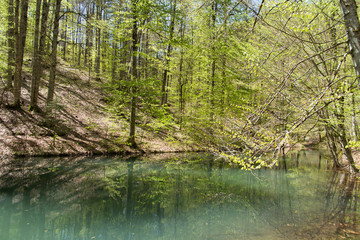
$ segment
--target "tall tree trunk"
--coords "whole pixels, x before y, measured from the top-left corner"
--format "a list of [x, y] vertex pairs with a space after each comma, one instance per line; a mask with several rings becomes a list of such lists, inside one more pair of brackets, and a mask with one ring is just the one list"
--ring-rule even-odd
[[[221, 115], [223, 116], [225, 115], [226, 99], [225, 93], [226, 85], [226, 75], [227, 57], [227, 53], [225, 52], [223, 52], [221, 58], [222, 62], [221, 79], [220, 101]], [[227, 23], [227, 19], [225, 15], [225, 19], [223, 27], [224, 29], [224, 33], [223, 37], [224, 41], [224, 45], [227, 46], [228, 42], [228, 31], [227, 27], [228, 27]], [[221, 128], [223, 128], [223, 125], [221, 125]]]
[[132, 32], [132, 42], [131, 49], [132, 54], [131, 63], [132, 61], [131, 68], [131, 76], [132, 80], [131, 95], [131, 105], [130, 126], [130, 130], [128, 142], [130, 146], [135, 148], [136, 147], [135, 136], [136, 107], [137, 103], [136, 104], [137, 96], [137, 54], [138, 48], [137, 44], [138, 36], [138, 30], [137, 21], [138, 23], [137, 14], [137, 0], [132, 0], [132, 19], [133, 23]]
[[336, 115], [338, 123], [339, 140], [340, 142], [343, 153], [347, 159], [348, 162], [350, 166], [350, 171], [353, 172], [359, 172], [359, 170], [355, 165], [355, 164], [352, 153], [351, 148], [348, 147], [348, 142], [346, 134], [345, 123], [345, 119], [344, 104], [345, 98], [343, 95], [339, 100], [338, 104], [337, 105], [337, 111]]
[[93, 42], [92, 41], [93, 34], [92, 33], [93, 30], [91, 20], [92, 20], [93, 12], [93, 5], [91, 1], [90, 0], [87, 7], [86, 26], [86, 38], [85, 51], [84, 64], [85, 66], [89, 66], [90, 69], [91, 67], [91, 54]]
[[[77, 58], [75, 57], [76, 60], [74, 61], [77, 61], [77, 65], [80, 66], [81, 60], [81, 47], [80, 34], [81, 22], [80, 13], [77, 17], [76, 34], [76, 46], [78, 50], [78, 56]], [[81, 11], [80, 6], [79, 4], [79, 11], [78, 9], [79, 13]]]
[[37, 0], [36, 3], [35, 24], [34, 40], [33, 47], [32, 71], [31, 94], [30, 109], [32, 109], [35, 107], [36, 103], [35, 103], [37, 99], [35, 99], [35, 88], [36, 83], [39, 79], [39, 75], [38, 68], [39, 57], [38, 53], [39, 49], [39, 42], [40, 28], [40, 24], [41, 6], [42, 0]]
[[336, 143], [339, 141], [336, 141], [337, 136], [337, 132], [335, 131], [334, 127], [331, 122], [327, 122], [325, 121], [330, 119], [330, 118], [328, 109], [325, 109], [319, 112], [319, 114], [320, 118], [325, 120], [324, 129], [325, 127], [326, 135], [326, 140], [328, 148], [331, 154], [334, 165], [332, 166], [337, 169], [341, 167], [340, 161], [339, 160], [339, 156], [338, 149]]
[[111, 79], [112, 83], [115, 83], [116, 75], [116, 70], [118, 67], [118, 44], [116, 39], [113, 39], [113, 50], [114, 52], [112, 58], [112, 70]]
[[57, 62], [57, 46], [59, 30], [60, 11], [61, 7], [61, 0], [56, 0], [55, 14], [54, 19], [54, 26], [53, 33], [52, 46], [50, 71], [49, 84], [48, 88], [47, 105], [48, 106], [53, 100], [55, 85], [56, 68]]
[[[351, 53], [352, 60], [359, 86], [360, 84], [360, 24], [357, 12], [357, 6], [355, 0], [340, 0], [340, 7], [343, 15], [344, 23], [347, 34], [348, 42]], [[352, 156], [351, 149], [347, 147], [347, 140], [345, 134], [345, 127], [344, 122], [339, 123], [340, 133], [340, 141], [344, 152], [349, 162], [351, 171], [355, 172], [359, 172], [359, 169], [355, 165], [354, 160]], [[344, 101], [344, 99], [341, 100]]]
[[167, 47], [167, 51], [165, 57], [165, 69], [163, 74], [162, 85], [161, 93], [162, 93], [160, 106], [161, 105], [162, 106], [166, 104], [167, 104], [167, 100], [168, 96], [167, 95], [168, 77], [170, 61], [170, 58], [172, 50], [172, 44], [174, 32], [175, 23], [176, 11], [177, 0], [173, 0], [172, 4], [172, 8], [170, 24], [169, 35], [169, 43]]
[[15, 43], [14, 14], [14, 0], [9, 0], [8, 5], [8, 30], [7, 34], [8, 40], [8, 48], [7, 77], [7, 89], [12, 89], [13, 81], [14, 60], [15, 56], [14, 57], [15, 49]]
[[96, 33], [96, 51], [95, 66], [96, 80], [99, 81], [100, 79], [100, 69], [101, 51], [101, 29], [99, 25], [100, 23], [102, 12], [102, 6], [101, 0], [99, 0], [97, 1], [96, 12], [96, 18], [97, 22]]
[[211, 73], [210, 80], [211, 78], [210, 95], [210, 121], [213, 122], [214, 120], [215, 100], [215, 80], [216, 62], [216, 58], [215, 53], [216, 49], [215, 44], [216, 38], [215, 33], [216, 21], [216, 17], [218, 9], [217, 2], [218, 1], [214, 0], [212, 3], [212, 23], [211, 28], [212, 40], [211, 55], [212, 59], [211, 68]]
[[[88, 83], [90, 86], [91, 74], [91, 73], [93, 69], [92, 49], [93, 47], [93, 33], [94, 35], [92, 24], [91, 26], [91, 22], [90, 24], [89, 41], [88, 59]], [[94, 16], [95, 12], [95, 2], [93, 2], [90, 9], [91, 11], [91, 16]]]
[[[149, 38], [149, 29], [147, 29], [145, 33], [145, 43], [144, 50], [143, 50], [146, 56], [148, 56], [150, 51], [149, 50], [150, 43]], [[149, 76], [149, 62], [145, 57], [144, 70], [144, 79], [147, 79]], [[149, 21], [149, 20], [150, 19], [146, 20]]]
[[183, 57], [184, 53], [183, 50], [181, 50], [180, 55], [179, 72], [179, 77], [178, 81], [179, 89], [179, 120], [180, 128], [181, 130], [183, 120], [184, 104], [184, 87], [185, 83], [183, 79]]
[[121, 60], [121, 66], [119, 72], [119, 78], [120, 80], [124, 80], [127, 79], [127, 70], [126, 72], [127, 59], [129, 58], [128, 53], [131, 49], [129, 51], [126, 49], [130, 48], [127, 46], [130, 45], [128, 41], [123, 41], [125, 42], [121, 42], [120, 56]]
[[[81, 24], [81, 19], [79, 14], [78, 16], [76, 28], [76, 45], [78, 49], [77, 65], [80, 66], [81, 60], [81, 48], [82, 50], [80, 38]], [[80, 6], [79, 8], [79, 13], [80, 11]]]
[[[16, 20], [15, 23], [19, 28], [18, 34], [19, 32], [19, 34], [16, 40], [16, 53], [15, 66], [14, 87], [14, 102], [13, 104], [15, 108], [19, 108], [21, 104], [20, 105], [21, 95], [22, 73], [23, 58], [26, 40], [27, 26], [28, 0], [22, 0], [21, 3], [21, 8], [20, 21]], [[18, 3], [19, 0], [15, 1]]]
[[[45, 48], [46, 39], [47, 27], [47, 23], [49, 8], [50, 5], [48, 0], [43, 0], [42, 9], [41, 25], [40, 38], [38, 45], [38, 50], [37, 48], [36, 52], [34, 48], [33, 66], [32, 73], [33, 73], [32, 78], [31, 88], [30, 105], [30, 109], [35, 109], [39, 106], [37, 106], [39, 91], [40, 81], [42, 74], [42, 69], [43, 59]], [[37, 42], [35, 41], [34, 45]]]
[[346, 29], [349, 47], [350, 51], [351, 51], [351, 55], [353, 62], [354, 67], [358, 81], [359, 86], [360, 84], [360, 25], [358, 16], [357, 12], [357, 8], [356, 1], [354, 0], [340, 0], [340, 7], [343, 15], [345, 27]]
[[[183, 47], [181, 47], [180, 52], [179, 75], [178, 81], [179, 89], [179, 118], [180, 130], [182, 127], [183, 118], [184, 110], [184, 88], [185, 82], [183, 74], [184, 56], [184, 51]], [[187, 20], [181, 22], [180, 30], [181, 38], [181, 42], [183, 42], [185, 33], [185, 26], [184, 22]]]
[[[65, 14], [65, 20], [64, 33], [63, 42], [64, 40], [63, 49], [63, 59], [66, 60], [67, 46], [67, 41], [68, 25], [68, 14]], [[67, 13], [69, 10], [68, 6], [66, 9]]]
[[19, 41], [19, 28], [20, 4], [20, 0], [15, 0], [15, 9], [14, 14], [15, 12], [14, 19], [14, 55], [14, 75], [12, 80], [14, 81], [15, 75], [16, 60], [18, 51]]
[[[101, 53], [101, 58], [100, 60], [102, 69], [102, 73], [107, 73], [110, 69], [109, 59], [107, 56], [107, 52], [108, 54], [110, 43], [109, 45], [110, 34], [107, 27], [106, 29], [101, 29], [100, 35], [102, 40], [100, 42], [100, 48], [99, 49]], [[101, 22], [108, 22], [109, 18], [108, 17], [108, 9], [103, 7], [106, 6], [106, 2], [107, 1], [103, 0], [104, 1], [101, 6], [101, 12], [100, 19], [104, 21]]]
[[356, 114], [355, 107], [356, 109], [355, 100], [355, 94], [353, 93], [351, 93], [351, 103], [352, 107], [351, 112], [352, 123], [351, 125], [352, 129], [352, 133], [353, 141], [357, 141], [358, 135], [357, 127]]
[[333, 161], [334, 163], [333, 167], [336, 169], [340, 168], [341, 166], [338, 155], [337, 149], [336, 142], [334, 134], [330, 126], [325, 125], [326, 135], [328, 148], [332, 156]]

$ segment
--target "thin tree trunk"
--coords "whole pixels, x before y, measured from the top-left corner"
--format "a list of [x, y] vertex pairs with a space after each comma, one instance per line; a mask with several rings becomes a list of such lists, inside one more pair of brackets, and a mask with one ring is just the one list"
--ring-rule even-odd
[[179, 120], [180, 128], [181, 130], [183, 120], [184, 102], [183, 92], [184, 88], [183, 71], [183, 57], [184, 53], [183, 50], [181, 50], [180, 55], [179, 72], [179, 77], [178, 81], [179, 87]]
[[[78, 15], [77, 20], [76, 37], [76, 45], [78, 49], [78, 56], [76, 60], [77, 60], [77, 65], [80, 66], [81, 60], [81, 47], [80, 36], [81, 20], [80, 15]], [[79, 7], [79, 13], [80, 11], [80, 5]]]
[[[121, 58], [121, 66], [119, 72], [119, 78], [120, 80], [124, 80], [127, 79], [127, 74], [126, 67], [128, 56], [127, 52], [128, 53], [127, 49], [128, 49], [128, 45], [129, 45], [127, 41], [125, 41], [121, 43], [122, 46], [120, 52], [123, 54], [120, 54]], [[131, 50], [131, 49], [129, 50], [130, 52]]]
[[327, 142], [328, 146], [328, 148], [332, 156], [332, 158], [334, 163], [333, 167], [337, 169], [341, 167], [341, 165], [338, 156], [336, 144], [334, 135], [330, 127], [326, 126], [325, 126]]
[[[31, 91], [31, 95], [33, 95], [33, 91], [34, 79], [36, 79], [36, 75], [38, 74], [37, 69], [38, 58], [39, 42], [40, 28], [40, 24], [41, 6], [42, 0], [37, 0], [36, 3], [35, 23], [34, 39], [33, 48], [32, 70], [32, 80]], [[31, 96], [31, 100], [33, 97], [34, 96]]]
[[91, 24], [92, 14], [93, 11], [91, 2], [89, 1], [87, 9], [86, 26], [86, 40], [85, 51], [84, 64], [86, 67], [88, 64], [91, 69], [91, 57], [92, 39], [92, 28]]
[[[21, 98], [21, 85], [23, 80], [22, 79], [22, 69], [24, 52], [26, 40], [27, 26], [28, 0], [22, 0], [21, 3], [21, 12], [20, 21], [16, 20], [15, 23], [19, 28], [19, 34], [17, 38], [16, 45], [16, 53], [15, 66], [14, 89], [14, 104], [13, 104], [15, 108], [19, 108], [21, 104], [20, 102]], [[15, 1], [18, 3], [19, 0]]]
[[210, 121], [213, 122], [214, 120], [215, 100], [215, 78], [216, 64], [216, 60], [215, 53], [216, 49], [215, 44], [216, 38], [215, 34], [216, 18], [218, 8], [216, 0], [212, 1], [212, 27], [211, 25], [212, 33], [212, 40], [211, 55], [212, 59], [211, 68], [211, 74], [210, 79], [211, 77], [210, 96]]
[[115, 83], [116, 75], [116, 70], [118, 66], [118, 44], [116, 39], [113, 40], [113, 45], [114, 53], [112, 59], [112, 73], [111, 77], [112, 83]]
[[[149, 55], [149, 47], [150, 43], [149, 38], [149, 29], [147, 29], [145, 35], [145, 42], [144, 51], [146, 56]], [[144, 69], [144, 79], [147, 79], [149, 75], [149, 60], [148, 62], [145, 58]], [[146, 20], [149, 21], [149, 20], [150, 19]]]
[[175, 5], [177, 4], [176, 0], [173, 0], [172, 10], [170, 23], [169, 42], [168, 46], [167, 47], [167, 51], [165, 57], [165, 69], [163, 74], [162, 85], [161, 93], [162, 93], [160, 106], [161, 105], [162, 106], [166, 104], [167, 104], [167, 94], [168, 78], [169, 68], [170, 62], [170, 58], [172, 50], [172, 44], [174, 32], [175, 23], [176, 9], [177, 6]]
[[[91, 74], [93, 66], [92, 54], [93, 40], [93, 28], [90, 22], [89, 42], [88, 57], [88, 84], [90, 85], [91, 78]], [[95, 3], [94, 1], [91, 5], [90, 11], [91, 17], [91, 19], [93, 15], [94, 17], [95, 11]]]
[[12, 89], [13, 81], [14, 61], [15, 55], [14, 57], [15, 52], [14, 47], [15, 49], [15, 43], [14, 14], [14, 0], [9, 0], [8, 5], [8, 30], [7, 34], [8, 40], [8, 48], [7, 77], [7, 89]]
[[[67, 40], [68, 24], [68, 16], [69, 15], [65, 14], [65, 21], [64, 38], [63, 42], [64, 40], [63, 51], [63, 59], [66, 60], [67, 46]], [[67, 8], [66, 8], [68, 12], [69, 10], [68, 6]]]
[[343, 96], [339, 99], [339, 103], [338, 103], [336, 116], [339, 123], [338, 124], [339, 140], [344, 154], [347, 159], [350, 166], [350, 171], [353, 172], [359, 172], [359, 170], [355, 165], [355, 163], [352, 154], [351, 148], [348, 147], [348, 141], [346, 135], [345, 122], [344, 105], [345, 97]]
[[[226, 71], [225, 71], [227, 63], [226, 64], [227, 57], [227, 53], [225, 52], [224, 51], [221, 57], [222, 59], [222, 69], [221, 86], [220, 99], [221, 113], [220, 113], [223, 117], [225, 114], [225, 106], [226, 98], [225, 94], [226, 82]], [[228, 40], [227, 19], [225, 16], [225, 18], [224, 27], [225, 34], [224, 32], [224, 43], [226, 47]], [[223, 125], [221, 125], [221, 128], [223, 128]]]
[[[100, 61], [102, 69], [102, 73], [104, 73], [108, 72], [110, 68], [109, 59], [110, 58], [107, 58], [108, 49], [110, 45], [111, 44], [108, 44], [110, 38], [110, 34], [107, 28], [103, 29], [99, 29], [103, 32], [101, 33], [100, 31], [100, 36], [103, 36], [101, 37], [100, 46], [102, 48], [99, 48], [101, 55]], [[108, 9], [103, 7], [106, 6], [106, 1], [104, 0], [103, 4], [101, 6], [101, 11], [100, 20], [101, 18], [104, 22], [108, 22], [109, 18], [108, 17]]]
[[[179, 118], [180, 130], [182, 127], [183, 118], [184, 110], [184, 87], [185, 83], [183, 75], [184, 56], [184, 52], [183, 48], [181, 48], [180, 53], [179, 73], [178, 86], [179, 84]], [[184, 22], [181, 22], [181, 27], [180, 31], [181, 37], [181, 42], [183, 42], [185, 33], [185, 26]]]
[[131, 95], [131, 105], [130, 126], [130, 132], [128, 142], [130, 146], [135, 148], [136, 147], [135, 136], [136, 110], [137, 84], [137, 53], [138, 49], [137, 42], [138, 38], [137, 13], [137, 0], [132, 0], [132, 19], [133, 23], [132, 34], [132, 47], [131, 45], [132, 53], [132, 61], [131, 76], [132, 80]]
[[54, 26], [52, 43], [52, 47], [50, 72], [47, 101], [47, 106], [49, 106], [53, 100], [54, 95], [55, 83], [56, 70], [57, 58], [57, 45], [59, 30], [60, 11], [61, 5], [61, 0], [56, 0], [55, 14], [54, 19]]
[[[324, 129], [325, 127], [326, 135], [326, 140], [328, 148], [332, 156], [333, 162], [334, 163], [333, 167], [336, 168], [340, 168], [341, 166], [339, 159], [338, 150], [336, 143], [337, 143], [336, 138], [336, 132], [335, 132], [331, 123], [332, 122], [325, 122]], [[327, 109], [325, 109], [319, 112], [320, 119], [321, 118], [325, 120], [326, 119], [330, 119], [329, 113]]]
[[42, 9], [41, 25], [40, 38], [36, 52], [34, 49], [33, 68], [32, 73], [33, 71], [31, 87], [30, 105], [30, 109], [37, 109], [38, 107], [37, 105], [38, 99], [40, 82], [42, 74], [42, 69], [43, 59], [46, 41], [47, 25], [48, 14], [50, 5], [48, 0], [43, 0]]
[[96, 80], [99, 81], [100, 79], [100, 69], [101, 51], [101, 28], [99, 27], [99, 23], [101, 19], [102, 9], [101, 4], [101, 0], [99, 0], [97, 1], [96, 12], [96, 18], [97, 22], [96, 33], [96, 51], [95, 66]]
[[358, 136], [357, 127], [356, 117], [355, 108], [356, 107], [355, 102], [355, 94], [353, 93], [351, 93], [351, 99], [352, 107], [351, 111], [352, 125], [352, 133], [353, 141], [357, 141]]
[[77, 41], [76, 37], [77, 37], [76, 33], [77, 27], [77, 20], [75, 24], [74, 21], [76, 20], [71, 18], [70, 23], [71, 21], [71, 29], [70, 34], [71, 32], [71, 43], [72, 47], [71, 49], [72, 57], [71, 59], [73, 64], [76, 65], [76, 58], [75, 53], [77, 49]]

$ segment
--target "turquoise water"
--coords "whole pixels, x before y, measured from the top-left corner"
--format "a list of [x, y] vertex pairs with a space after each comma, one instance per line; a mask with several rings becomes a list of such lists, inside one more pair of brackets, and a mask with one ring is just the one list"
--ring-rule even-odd
[[357, 207], [359, 192], [359, 184], [344, 173], [332, 171], [327, 159], [317, 151], [302, 151], [290, 155], [284, 159], [280, 159], [276, 169], [266, 169], [250, 172], [231, 167], [209, 155], [203, 154], [180, 154], [154, 155], [146, 157], [125, 159], [119, 158], [77, 158], [19, 159], [14, 162], [5, 164], [1, 167], [0, 186], [0, 239], [28, 240], [37, 239], [77, 239], [187, 239], [335, 239], [340, 236], [359, 237], [359, 211]]

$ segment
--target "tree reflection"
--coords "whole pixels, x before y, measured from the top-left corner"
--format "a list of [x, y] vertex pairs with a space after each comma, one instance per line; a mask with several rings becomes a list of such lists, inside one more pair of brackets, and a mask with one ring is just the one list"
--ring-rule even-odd
[[[344, 177], [341, 180], [340, 185], [341, 191], [338, 198], [339, 198], [338, 203], [339, 205], [337, 215], [336, 233], [341, 235], [343, 234], [347, 237], [356, 234], [356, 235], [360, 234], [357, 230], [357, 213], [356, 215], [357, 209], [357, 194], [354, 190], [358, 190], [356, 186], [357, 185], [355, 176], [351, 176], [348, 174], [343, 174]], [[351, 212], [350, 216], [346, 215], [347, 211]]]
[[[154, 162], [139, 161], [133, 158], [127, 160], [96, 158], [91, 160], [82, 158], [69, 159], [33, 160], [19, 164], [13, 163], [2, 166], [0, 188], [1, 239], [135, 239], [177, 239], [200, 238], [217, 239], [262, 238], [266, 236], [274, 238], [310, 238], [316, 236], [349, 235], [357, 233], [357, 222], [358, 181], [343, 173], [325, 171], [324, 155], [310, 153], [295, 153], [291, 159], [283, 156], [276, 170], [263, 169], [258, 171], [248, 172], [229, 167], [206, 156], [186, 158], [186, 164], [178, 164], [174, 161]], [[312, 156], [313, 164], [309, 162]]]
[[9, 232], [11, 223], [12, 213], [12, 208], [13, 210], [12, 204], [13, 194], [14, 190], [10, 188], [11, 189], [4, 189], [3, 195], [3, 199], [0, 206], [4, 209], [8, 209], [2, 215], [1, 213], [2, 219], [0, 227], [0, 239], [5, 239], [3, 240], [9, 239]]

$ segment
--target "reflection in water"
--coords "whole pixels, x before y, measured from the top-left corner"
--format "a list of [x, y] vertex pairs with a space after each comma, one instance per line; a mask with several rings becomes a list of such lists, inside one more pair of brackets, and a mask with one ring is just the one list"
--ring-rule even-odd
[[327, 170], [326, 157], [315, 151], [293, 153], [288, 157], [282, 157], [276, 169], [265, 169], [249, 172], [227, 167], [210, 156], [202, 154], [184, 155], [174, 155], [171, 161], [146, 161], [135, 159], [126, 160], [97, 158], [91, 159], [33, 159], [3, 164], [0, 174], [0, 239], [60, 239], [188, 239], [299, 239], [348, 237], [358, 236], [358, 205], [359, 183], [347, 174]]

